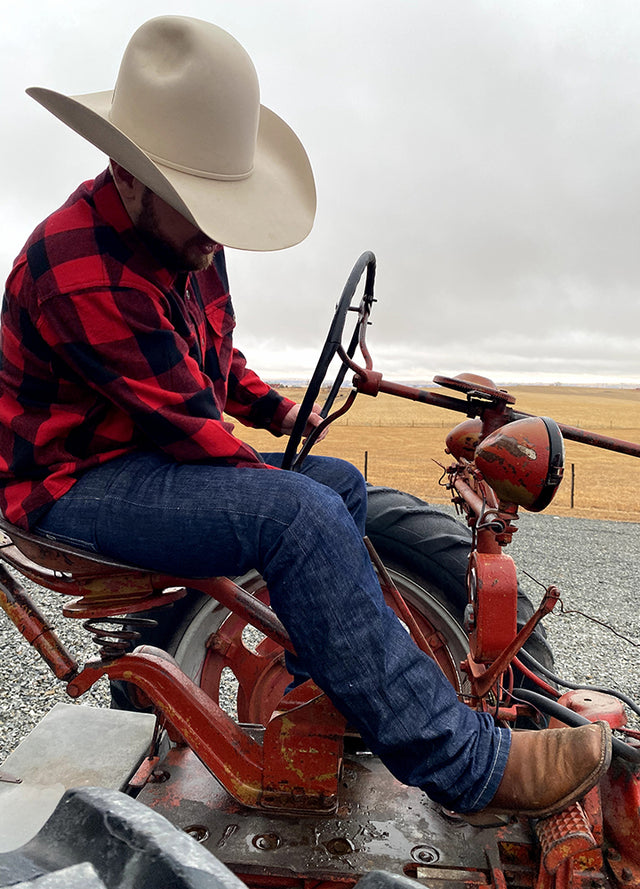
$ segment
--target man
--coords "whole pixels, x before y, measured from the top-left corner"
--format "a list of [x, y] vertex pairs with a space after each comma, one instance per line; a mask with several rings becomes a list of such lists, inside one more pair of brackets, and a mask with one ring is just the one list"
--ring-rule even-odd
[[268, 582], [273, 606], [288, 630], [297, 651], [297, 669], [312, 676], [400, 780], [423, 788], [433, 799], [458, 812], [519, 812], [542, 816], [564, 807], [592, 787], [611, 761], [610, 731], [600, 724], [572, 730], [511, 733], [461, 704], [433, 661], [419, 651], [384, 602], [362, 538], [366, 506], [363, 479], [348, 463], [321, 458], [308, 458], [301, 474], [280, 471], [278, 455], [259, 455], [237, 437], [221, 412], [280, 434], [291, 430], [298, 408], [259, 380], [231, 344], [234, 324], [221, 245], [254, 250], [280, 249], [306, 237], [316, 209], [313, 176], [304, 150], [287, 125], [259, 103], [258, 81], [248, 55], [231, 36], [210, 24], [183, 17], [159, 17], [140, 27], [126, 48], [115, 91], [72, 98], [41, 88], [28, 93], [111, 158], [109, 169], [85, 185], [35, 230], [9, 276], [3, 309], [0, 379], [0, 505], [9, 522], [159, 571], [193, 577], [235, 574], [256, 567]]

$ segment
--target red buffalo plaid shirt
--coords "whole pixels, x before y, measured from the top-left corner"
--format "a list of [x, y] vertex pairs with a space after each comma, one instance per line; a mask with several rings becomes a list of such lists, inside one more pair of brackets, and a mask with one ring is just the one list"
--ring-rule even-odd
[[84, 185], [36, 229], [18, 258], [8, 279], [3, 305], [0, 352], [0, 507], [8, 520], [24, 528], [33, 527], [55, 500], [61, 497], [87, 469], [136, 449], [159, 449], [178, 462], [209, 462], [265, 468], [252, 448], [233, 435], [233, 425], [223, 420], [223, 410], [243, 423], [280, 433], [282, 420], [294, 402], [284, 399], [247, 368], [244, 356], [231, 345], [235, 320], [228, 289], [223, 248], [217, 248], [212, 266], [206, 271], [177, 276], [160, 267], [136, 235], [108, 170]]

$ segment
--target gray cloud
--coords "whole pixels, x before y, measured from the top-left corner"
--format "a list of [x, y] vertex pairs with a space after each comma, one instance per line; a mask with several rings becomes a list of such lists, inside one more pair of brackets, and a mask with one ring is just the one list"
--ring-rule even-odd
[[[385, 367], [404, 378], [467, 369], [512, 378], [528, 374], [585, 375], [592, 379], [638, 379], [639, 282], [640, 82], [640, 7], [634, 2], [524, 0], [443, 4], [434, 0], [392, 2], [265, 0], [222, 5], [184, 0], [179, 12], [213, 19], [236, 35], [251, 53], [260, 74], [264, 101], [291, 123], [306, 144], [318, 178], [319, 204], [316, 228], [304, 245], [274, 256], [233, 253], [229, 258], [240, 325], [259, 360], [275, 368], [288, 345], [292, 376], [305, 370], [294, 364], [318, 347], [349, 269], [361, 250], [373, 249], [378, 257], [378, 304], [372, 336]], [[100, 155], [23, 97], [23, 87], [38, 82], [75, 93], [110, 87], [114, 79], [122, 49], [135, 27], [151, 15], [176, 11], [166, 4], [113, 2], [98, 31], [95, 22], [104, 4], [68, 0], [63, 22], [55, 4], [35, 0], [14, 7], [2, 37], [3, 97], [13, 128], [2, 149], [2, 262], [6, 269], [31, 227], [102, 163]]]

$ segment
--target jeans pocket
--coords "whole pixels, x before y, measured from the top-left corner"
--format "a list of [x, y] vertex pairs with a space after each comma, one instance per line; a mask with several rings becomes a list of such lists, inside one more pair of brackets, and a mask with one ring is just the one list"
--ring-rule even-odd
[[[72, 547], [95, 553], [99, 553], [97, 547], [92, 543], [85, 539], [73, 537], [56, 531], [46, 530], [42, 528], [42, 523], [36, 527], [36, 533], [49, 541], [66, 544]], [[55, 528], [55, 521], [51, 523]]]

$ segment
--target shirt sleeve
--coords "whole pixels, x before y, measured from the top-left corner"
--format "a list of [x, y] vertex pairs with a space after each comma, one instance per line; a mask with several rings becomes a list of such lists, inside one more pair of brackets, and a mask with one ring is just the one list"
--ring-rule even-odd
[[39, 331], [48, 344], [80, 378], [124, 412], [150, 441], [178, 462], [221, 461], [240, 466], [267, 468], [253, 449], [232, 434], [232, 425], [225, 422], [216, 400], [211, 382], [191, 355], [185, 338], [177, 333], [170, 321], [170, 306], [160, 292], [154, 295], [130, 289], [108, 288], [53, 296], [43, 301], [38, 322]]
[[296, 403], [283, 396], [263, 381], [251, 370], [247, 367], [245, 356], [238, 350], [234, 348], [230, 372], [226, 411], [245, 425], [266, 429], [276, 436], [282, 435], [282, 423], [286, 415]]

